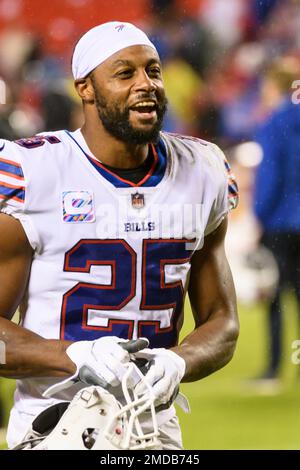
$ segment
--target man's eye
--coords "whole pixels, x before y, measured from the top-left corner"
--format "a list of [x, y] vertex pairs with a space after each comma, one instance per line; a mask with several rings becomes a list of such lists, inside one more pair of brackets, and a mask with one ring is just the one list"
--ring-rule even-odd
[[117, 76], [122, 78], [123, 77], [131, 76], [132, 72], [133, 71], [129, 69], [127, 70], [123, 70], [118, 72], [117, 75]]
[[159, 76], [161, 74], [161, 70], [158, 68], [153, 68], [149, 70], [149, 74]]

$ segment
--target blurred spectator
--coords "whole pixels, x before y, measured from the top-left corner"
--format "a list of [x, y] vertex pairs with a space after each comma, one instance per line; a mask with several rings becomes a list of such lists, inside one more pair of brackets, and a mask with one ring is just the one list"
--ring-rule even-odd
[[75, 107], [75, 103], [70, 96], [66, 95], [66, 91], [62, 85], [56, 88], [53, 87], [46, 90], [45, 91], [42, 98], [42, 112], [44, 120], [45, 129], [53, 131], [61, 129], [73, 129], [73, 125], [72, 121], [73, 113]]
[[267, 70], [262, 83], [262, 97], [265, 107], [269, 109], [269, 116], [256, 132], [256, 140], [261, 146], [263, 150], [263, 159], [257, 170], [254, 195], [254, 210], [263, 230], [262, 239], [262, 244], [271, 250], [278, 264], [279, 272], [279, 283], [274, 297], [268, 307], [268, 332], [270, 344], [267, 367], [260, 378], [267, 379], [274, 379], [278, 377], [282, 353], [282, 316], [281, 295], [285, 287], [292, 288], [296, 296], [300, 323], [300, 184], [300, 107], [291, 102], [291, 83], [300, 76], [299, 62], [295, 58], [287, 57], [278, 60]]
[[172, 131], [187, 133], [189, 129], [193, 126], [196, 116], [192, 103], [196, 94], [201, 86], [201, 82], [200, 78], [188, 63], [179, 57], [171, 59], [164, 65], [164, 81], [168, 98], [172, 111], [178, 122], [175, 129]]
[[10, 89], [6, 82], [0, 78], [1, 84], [2, 93], [0, 105], [0, 139], [2, 138], [10, 140], [14, 140], [17, 136], [12, 126], [10, 118], [14, 108], [12, 94]]
[[253, 9], [255, 18], [258, 24], [261, 24], [265, 22], [274, 8], [278, 2], [278, 0], [254, 0], [253, 3]]
[[249, 23], [251, 10], [248, 0], [221, 0], [205, 0], [200, 6], [200, 15], [202, 22], [206, 25], [207, 29], [211, 31], [218, 40], [221, 45], [226, 49], [235, 45], [245, 38]]
[[187, 10], [179, 6], [179, 2], [175, 0], [151, 0], [150, 3], [152, 16], [150, 18], [150, 36], [157, 49], [162, 60], [166, 62], [176, 57], [181, 59], [192, 67], [194, 71], [202, 76], [207, 69], [216, 63], [218, 55], [218, 44], [206, 26], [190, 15]]
[[13, 140], [16, 138], [16, 135], [9, 121], [10, 113], [10, 108], [4, 105], [0, 105], [0, 139], [4, 139]]

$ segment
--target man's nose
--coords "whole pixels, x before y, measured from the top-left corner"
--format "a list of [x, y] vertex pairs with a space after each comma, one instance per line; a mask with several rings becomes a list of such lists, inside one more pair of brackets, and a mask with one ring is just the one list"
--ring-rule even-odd
[[140, 71], [137, 75], [135, 84], [135, 88], [137, 91], [140, 90], [154, 91], [156, 89], [156, 85], [154, 81], [150, 78], [146, 71], [144, 70], [145, 71]]

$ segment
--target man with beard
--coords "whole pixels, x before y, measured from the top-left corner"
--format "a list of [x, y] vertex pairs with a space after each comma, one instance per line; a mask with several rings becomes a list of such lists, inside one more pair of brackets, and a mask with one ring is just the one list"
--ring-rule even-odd
[[[236, 186], [222, 152], [215, 145], [193, 138], [165, 134], [161, 129], [167, 103], [163, 85], [161, 65], [156, 49], [143, 32], [129, 23], [109, 22], [87, 32], [76, 44], [72, 64], [76, 89], [82, 101], [85, 119], [83, 127], [75, 132], [58, 131], [12, 142], [2, 141], [0, 157], [0, 196], [2, 200], [0, 255], [1, 282], [0, 287], [0, 339], [6, 344], [6, 364], [0, 366], [0, 375], [19, 379], [8, 430], [8, 441], [10, 446], [21, 440], [35, 415], [50, 405], [72, 398], [77, 390], [93, 380], [110, 390], [117, 398], [127, 362], [133, 359], [147, 361], [146, 377], [154, 393], [162, 449], [182, 449], [181, 435], [173, 404], [180, 383], [198, 380], [224, 366], [232, 358], [238, 334], [238, 324], [233, 283], [224, 251], [227, 213], [230, 203], [234, 205], [237, 197]], [[178, 337], [183, 321], [184, 298], [188, 289], [195, 322], [195, 329], [179, 344]], [[18, 326], [10, 321], [19, 305], [22, 322]], [[139, 396], [146, 392], [140, 383], [132, 379], [132, 386]]]

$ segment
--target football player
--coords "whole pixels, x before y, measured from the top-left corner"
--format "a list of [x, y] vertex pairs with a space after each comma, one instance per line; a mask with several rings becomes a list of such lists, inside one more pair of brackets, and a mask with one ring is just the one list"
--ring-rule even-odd
[[[110, 22], [93, 28], [81, 37], [74, 50], [72, 66], [76, 90], [82, 101], [85, 120], [83, 127], [74, 132], [62, 131], [46, 133], [14, 142], [2, 141], [0, 156], [0, 197], [2, 201], [0, 220], [0, 339], [6, 346], [6, 363], [0, 366], [0, 376], [18, 378], [8, 431], [8, 442], [11, 447], [21, 441], [34, 417], [49, 405], [72, 399], [79, 389], [93, 382], [111, 391], [117, 397], [129, 360], [144, 361], [146, 378], [154, 393], [161, 442], [164, 449], [181, 449], [182, 445], [180, 429], [172, 402], [176, 395], [179, 383], [199, 380], [224, 366], [232, 358], [238, 334], [238, 324], [234, 286], [224, 250], [228, 208], [236, 203], [237, 187], [223, 153], [213, 144], [194, 138], [168, 134], [161, 131], [167, 104], [163, 83], [161, 62], [154, 46], [142, 31], [130, 23]], [[188, 290], [196, 327], [178, 344], [179, 332], [183, 322], [184, 298]], [[143, 395], [148, 390], [133, 376], [131, 385], [137, 395]], [[19, 305], [21, 322], [18, 326], [10, 320]]]

